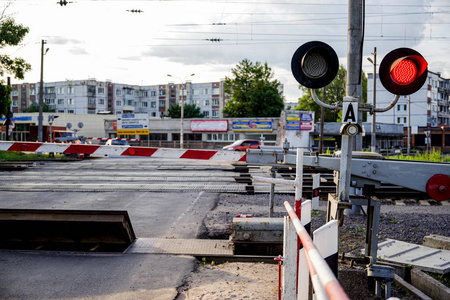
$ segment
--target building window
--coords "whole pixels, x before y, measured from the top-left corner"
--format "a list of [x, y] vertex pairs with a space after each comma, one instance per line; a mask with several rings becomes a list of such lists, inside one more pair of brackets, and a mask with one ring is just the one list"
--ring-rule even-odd
[[240, 135], [236, 134], [220, 133], [216, 133], [214, 134], [207, 134], [207, 140], [210, 141], [234, 141], [238, 139]]
[[198, 89], [194, 89], [193, 91], [193, 95], [200, 95], [200, 90]]
[[213, 99], [212, 101], [212, 105], [215, 106], [219, 106], [220, 102], [219, 103], [219, 99]]
[[156, 101], [152, 101], [151, 104], [151, 108], [156, 108]]
[[159, 96], [165, 96], [166, 95], [166, 91], [164, 90], [159, 90]]
[[218, 117], [219, 115], [219, 111], [212, 111], [212, 117]]
[[105, 103], [105, 99], [98, 99], [98, 104], [100, 105], [104, 105]]
[[212, 91], [213, 96], [214, 95], [218, 95], [220, 93], [220, 89], [218, 88], [213, 88]]
[[69, 110], [66, 112], [70, 113], [74, 113], [74, 110]]
[[159, 107], [165, 107], [165, 101], [159, 101]]
[[69, 94], [73, 94], [74, 92], [74, 88], [72, 87], [68, 87], [67, 90], [68, 95]]
[[148, 102], [141, 102], [141, 107], [143, 108], [147, 108], [148, 106]]
[[64, 99], [58, 99], [58, 105], [63, 105], [64, 103]]
[[151, 91], [150, 95], [152, 96], [150, 97], [155, 97], [156, 95], [156, 91]]
[[88, 100], [88, 104], [95, 104], [96, 102], [95, 98], [93, 98], [89, 97]]
[[98, 91], [99, 94], [104, 94], [105, 92], [105, 88], [103, 87], [99, 87], [97, 91]]
[[210, 104], [210, 100], [205, 100], [204, 103], [205, 106], [209, 106]]
[[122, 101], [118, 100], [116, 102], [116, 106], [122, 106]]
[[208, 95], [209, 93], [209, 89], [204, 89], [203, 92], [204, 95]]
[[116, 94], [117, 96], [121, 96], [122, 94], [122, 90], [118, 88], [117, 90], [116, 88]]
[[67, 99], [67, 104], [69, 105], [73, 105], [73, 99]]
[[36, 90], [34, 89], [30, 89], [30, 95], [36, 95]]
[[64, 87], [58, 87], [57, 92], [59, 94], [64, 94]]
[[203, 111], [203, 116], [206, 118], [210, 117], [209, 116], [209, 111]]
[[14, 100], [12, 104], [12, 106], [17, 107], [18, 105], [18, 101], [16, 100]]
[[54, 105], [55, 103], [55, 99], [45, 99], [45, 103], [48, 105]]

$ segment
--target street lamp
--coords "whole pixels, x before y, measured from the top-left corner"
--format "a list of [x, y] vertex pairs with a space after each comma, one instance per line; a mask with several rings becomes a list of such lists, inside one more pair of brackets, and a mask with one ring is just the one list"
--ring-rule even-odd
[[[180, 125], [180, 149], [183, 149], [183, 125], [184, 107], [184, 93], [182, 93], [180, 101], [181, 105]], [[182, 87], [182, 91], [185, 89], [184, 84], [187, 78], [191, 77], [195, 75], [193, 72], [192, 74], [183, 78], [184, 79], [171, 75], [172, 74], [167, 74], [168, 77], [174, 77], [180, 80], [181, 82]]]
[[376, 53], [376, 47], [374, 47], [374, 52], [371, 54], [375, 55], [373, 61], [370, 57], [366, 58], [373, 64], [373, 97], [372, 108], [373, 106], [371, 133], [371, 152], [376, 152], [376, 115], [375, 111], [376, 107]]
[[48, 52], [49, 48], [47, 48], [44, 53], [44, 46], [47, 42], [43, 39], [41, 42], [41, 66], [40, 81], [39, 102], [39, 106], [38, 127], [38, 140], [39, 142], [43, 142], [43, 69], [44, 55]]

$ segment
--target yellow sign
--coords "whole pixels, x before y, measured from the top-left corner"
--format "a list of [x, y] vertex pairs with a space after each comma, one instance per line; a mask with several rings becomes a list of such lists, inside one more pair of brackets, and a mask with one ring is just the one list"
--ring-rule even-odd
[[118, 129], [117, 131], [117, 135], [148, 135], [149, 133], [149, 129]]

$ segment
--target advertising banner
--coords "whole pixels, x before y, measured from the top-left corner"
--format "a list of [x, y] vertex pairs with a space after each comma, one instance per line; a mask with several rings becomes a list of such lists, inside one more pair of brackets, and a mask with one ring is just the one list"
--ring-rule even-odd
[[228, 121], [226, 120], [191, 120], [191, 131], [194, 132], [227, 132], [228, 130]]
[[313, 112], [294, 111], [290, 111], [286, 113], [286, 129], [289, 130], [313, 130], [314, 120], [314, 116]]
[[144, 135], [149, 134], [149, 123], [148, 114], [137, 114], [131, 113], [127, 114], [117, 114], [117, 135], [126, 135], [139, 134]]
[[273, 129], [273, 124], [272, 119], [234, 119], [236, 120], [232, 120], [232, 130], [235, 131], [272, 131]]

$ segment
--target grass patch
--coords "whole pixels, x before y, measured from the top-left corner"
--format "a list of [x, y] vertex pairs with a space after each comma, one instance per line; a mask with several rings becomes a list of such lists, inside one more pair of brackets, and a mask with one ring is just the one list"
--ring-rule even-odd
[[55, 153], [54, 157], [50, 157], [49, 153], [44, 153], [40, 156], [37, 155], [37, 153], [26, 153], [18, 151], [0, 151], [0, 161], [13, 161], [34, 160], [47, 160], [51, 159], [51, 160], [55, 159], [59, 160], [64, 159], [62, 160], [66, 159], [66, 155], [56, 154]]
[[442, 155], [440, 150], [435, 150], [434, 148], [428, 153], [423, 153], [416, 155], [404, 156], [403, 154], [396, 156], [389, 156], [389, 159], [412, 160], [417, 161], [444, 162], [450, 162], [450, 157], [448, 156], [444, 156]]

